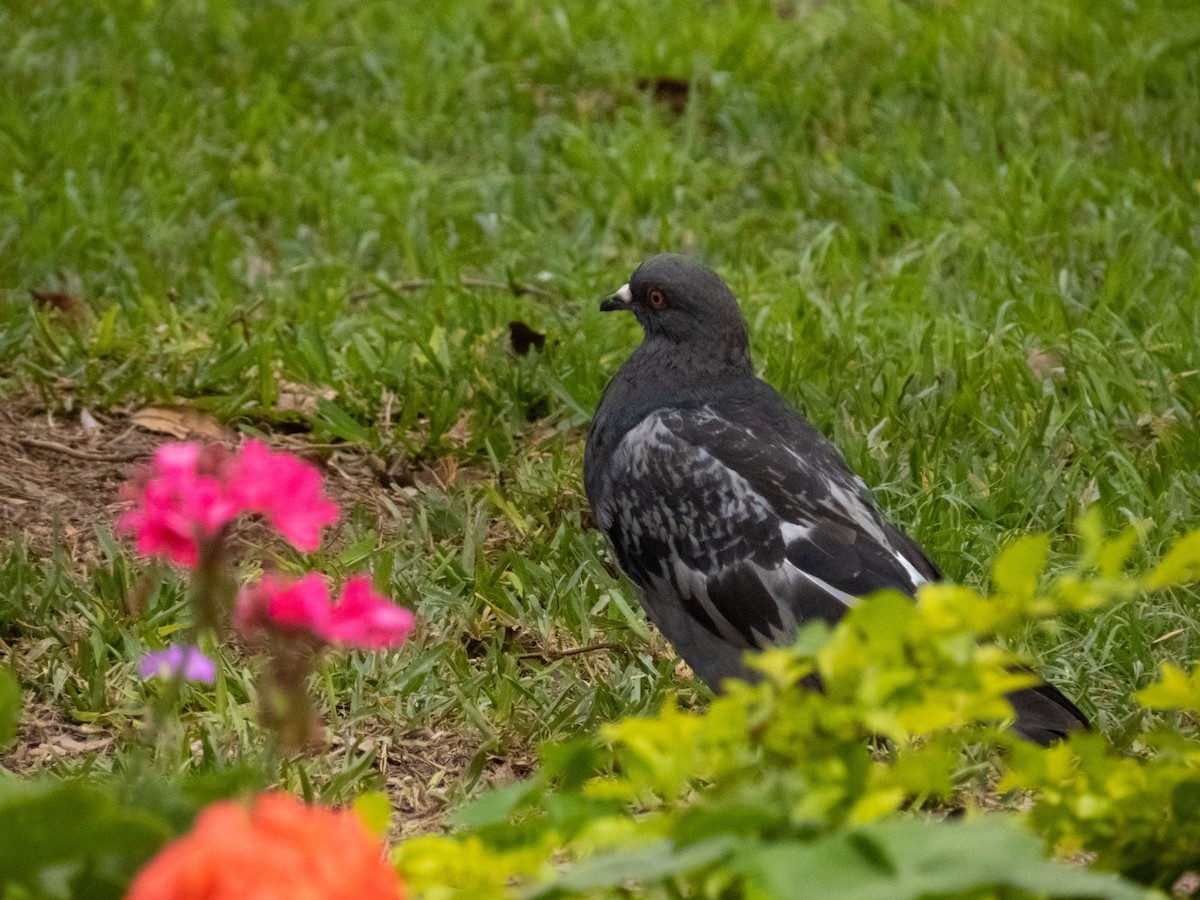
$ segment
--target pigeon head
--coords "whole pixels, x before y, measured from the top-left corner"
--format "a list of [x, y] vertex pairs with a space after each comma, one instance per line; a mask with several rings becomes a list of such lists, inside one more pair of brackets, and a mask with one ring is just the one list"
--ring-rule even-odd
[[717, 359], [726, 362], [748, 363], [749, 351], [746, 325], [732, 291], [714, 271], [685, 256], [674, 254], [662, 254], [648, 259], [633, 273], [629, 282], [600, 304], [601, 311], [627, 310], [633, 313], [643, 328], [647, 342], [665, 342], [704, 354], [714, 354]]

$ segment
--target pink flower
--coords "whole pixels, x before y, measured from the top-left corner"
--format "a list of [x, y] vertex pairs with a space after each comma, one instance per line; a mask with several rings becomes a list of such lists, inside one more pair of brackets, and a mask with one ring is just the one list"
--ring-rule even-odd
[[331, 601], [325, 577], [318, 573], [310, 573], [298, 580], [284, 579], [268, 574], [255, 584], [243, 589], [239, 597], [235, 620], [236, 627], [248, 638], [254, 638], [260, 630], [272, 626], [305, 630], [322, 637], [329, 625]]
[[231, 484], [231, 491], [243, 510], [266, 515], [276, 529], [299, 550], [310, 553], [319, 546], [321, 528], [338, 520], [338, 507], [323, 495], [322, 476], [317, 468], [287, 453], [273, 452], [258, 440], [250, 439], [242, 446], [237, 459], [236, 472]]
[[370, 649], [396, 648], [404, 643], [414, 626], [413, 614], [373, 591], [368, 576], [355, 577], [348, 582], [338, 603], [332, 606], [325, 578], [317, 573], [310, 573], [299, 580], [284, 580], [268, 574], [256, 584], [243, 590], [239, 599], [236, 620], [237, 627], [247, 637], [254, 640], [262, 630], [269, 628], [304, 630], [331, 643]]
[[159, 446], [150, 465], [138, 470], [132, 482], [122, 487], [122, 497], [136, 504], [118, 521], [118, 529], [135, 532], [139, 553], [164, 557], [189, 569], [197, 566], [202, 545], [243, 512], [260, 513], [296, 548], [309, 553], [319, 546], [321, 528], [337, 520], [338, 508], [322, 494], [322, 478], [317, 468], [286, 453], [274, 453], [258, 440], [248, 440], [234, 457], [219, 445], [200, 446], [194, 443], [172, 443]]
[[323, 636], [331, 642], [366, 648], [384, 649], [401, 646], [414, 628], [414, 619], [412, 613], [372, 590], [370, 577], [358, 576], [348, 581], [338, 605], [332, 609], [330, 619]]
[[118, 529], [135, 532], [139, 552], [153, 556], [162, 556], [179, 565], [191, 568], [198, 564], [200, 544], [212, 538], [239, 513], [239, 506], [229, 494], [225, 482], [228, 460], [225, 450], [217, 444], [206, 448], [193, 443], [174, 443], [159, 447], [150, 464], [137, 472], [132, 483], [122, 487], [122, 497], [135, 502], [135, 506], [118, 520]]

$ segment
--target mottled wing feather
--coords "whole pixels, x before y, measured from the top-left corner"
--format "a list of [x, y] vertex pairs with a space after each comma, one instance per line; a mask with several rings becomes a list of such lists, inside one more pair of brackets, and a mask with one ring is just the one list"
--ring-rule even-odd
[[883, 520], [866, 492], [825, 439], [798, 420], [738, 422], [740, 406], [728, 411], [709, 407], [656, 411], [627, 433], [612, 458], [597, 507], [598, 520], [613, 542], [621, 566], [642, 589], [649, 615], [706, 682], [733, 672], [702, 672], [713, 665], [696, 644], [714, 637], [742, 648], [760, 648], [789, 638], [799, 623], [818, 618], [834, 623], [857, 598], [886, 586], [912, 593], [920, 582], [936, 576], [936, 571], [913, 542]]

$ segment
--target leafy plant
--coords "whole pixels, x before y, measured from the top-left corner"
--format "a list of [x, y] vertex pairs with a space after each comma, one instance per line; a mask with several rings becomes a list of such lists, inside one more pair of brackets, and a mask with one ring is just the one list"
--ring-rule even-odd
[[124, 808], [110, 790], [78, 780], [60, 781], [55, 779], [23, 780], [7, 776], [0, 778], [0, 825], [6, 838], [0, 843], [0, 886], [6, 896], [61, 897], [120, 897], [133, 872], [171, 835], [166, 821], [144, 810]]
[[[916, 602], [886, 591], [862, 602], [833, 631], [820, 624], [805, 629], [791, 648], [769, 651], [752, 662], [762, 676], [758, 684], [734, 683], [704, 711], [691, 713], [669, 703], [655, 715], [612, 723], [599, 735], [545, 748], [537, 777], [476, 801], [461, 814], [459, 835], [414, 840], [399, 848], [399, 865], [411, 885], [431, 896], [548, 896], [578, 892], [619, 895], [635, 887], [658, 895], [788, 897], [801, 885], [805, 895], [827, 897], [913, 897], [947, 893], [976, 896], [1015, 891], [1050, 896], [1141, 897], [1144, 885], [1169, 886], [1199, 860], [1200, 741], [1194, 733], [1146, 734], [1130, 747], [1112, 747], [1100, 733], [1082, 733], [1048, 749], [1022, 741], [1005, 728], [1012, 715], [1004, 694], [1034, 681], [999, 642], [1062, 613], [1119, 603], [1192, 577], [1200, 560], [1197, 532], [1185, 537], [1157, 566], [1142, 576], [1124, 572], [1134, 542], [1127, 534], [1105, 541], [1095, 513], [1084, 520], [1082, 552], [1074, 568], [1046, 579], [1047, 540], [1024, 537], [1006, 549], [995, 562], [991, 595], [948, 583], [923, 586]], [[1177, 706], [1195, 701], [1194, 679], [1168, 668], [1163, 681], [1137, 695], [1142, 704]], [[995, 798], [996, 776], [1001, 791], [1019, 788], [1038, 792], [1032, 810], [988, 814], [982, 796]], [[1096, 864], [1129, 880], [1052, 861], [1055, 853], [1097, 853]], [[966, 814], [965, 821], [937, 822], [949, 808]], [[808, 691], [805, 681], [819, 674], [826, 692]]]
[[0, 665], [0, 749], [7, 747], [15, 738], [23, 707], [23, 700], [19, 682], [15, 674], [8, 666]]

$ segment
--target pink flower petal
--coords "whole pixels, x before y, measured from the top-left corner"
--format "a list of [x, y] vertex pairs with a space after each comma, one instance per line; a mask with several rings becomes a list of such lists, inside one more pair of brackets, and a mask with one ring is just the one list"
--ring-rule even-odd
[[298, 580], [283, 579], [270, 575], [264, 576], [258, 583], [243, 590], [239, 599], [234, 623], [243, 635], [252, 640], [264, 629], [273, 627], [306, 631], [329, 642], [367, 649], [387, 649], [401, 646], [414, 628], [413, 614], [373, 591], [369, 576], [355, 577], [348, 582], [338, 603], [332, 606], [326, 580], [319, 573], [310, 573]]
[[150, 464], [138, 473], [133, 483], [122, 487], [122, 498], [134, 501], [135, 506], [118, 520], [118, 529], [135, 532], [139, 552], [153, 556], [162, 556], [179, 565], [193, 567], [198, 563], [200, 544], [212, 537], [237, 516], [239, 508], [224, 486], [221, 475], [225, 459], [225, 449], [217, 445], [205, 447], [192, 443], [169, 443], [159, 447]]
[[371, 649], [395, 648], [403, 644], [413, 629], [414, 619], [412, 613], [372, 590], [370, 577], [358, 575], [347, 583], [339, 603], [333, 608], [324, 636], [331, 642]]
[[298, 549], [309, 553], [319, 546], [322, 528], [338, 520], [338, 507], [323, 495], [322, 476], [316, 467], [289, 454], [273, 452], [260, 441], [250, 439], [233, 458], [220, 444], [203, 445], [187, 442], [160, 445], [149, 465], [143, 468], [132, 483], [122, 487], [121, 497], [134, 503], [134, 508], [119, 518], [118, 529], [135, 533], [140, 553], [164, 557], [179, 565], [194, 567], [199, 560], [200, 546], [243, 512], [264, 514], [280, 534]]
[[245, 510], [255, 512], [264, 512], [271, 507], [275, 493], [275, 475], [273, 463], [274, 454], [260, 440], [248, 439], [241, 447], [237, 456], [235, 471], [231, 486], [232, 492]]
[[324, 577], [317, 573], [309, 573], [299, 580], [285, 579], [266, 574], [258, 583], [241, 590], [235, 615], [235, 624], [239, 631], [249, 639], [254, 639], [264, 627], [275, 626], [308, 631], [322, 638], [328, 626], [330, 611], [330, 595]]
[[272, 620], [281, 625], [305, 628], [321, 635], [330, 620], [330, 596], [324, 576], [318, 573], [309, 573], [299, 580], [277, 590], [270, 599], [268, 611]]
[[236, 474], [231, 483], [232, 492], [244, 510], [264, 514], [280, 534], [302, 552], [311, 552], [319, 546], [322, 528], [337, 521], [339, 514], [338, 507], [323, 495], [323, 478], [316, 467], [289, 454], [272, 452], [261, 442], [251, 439], [244, 444], [237, 458]]

